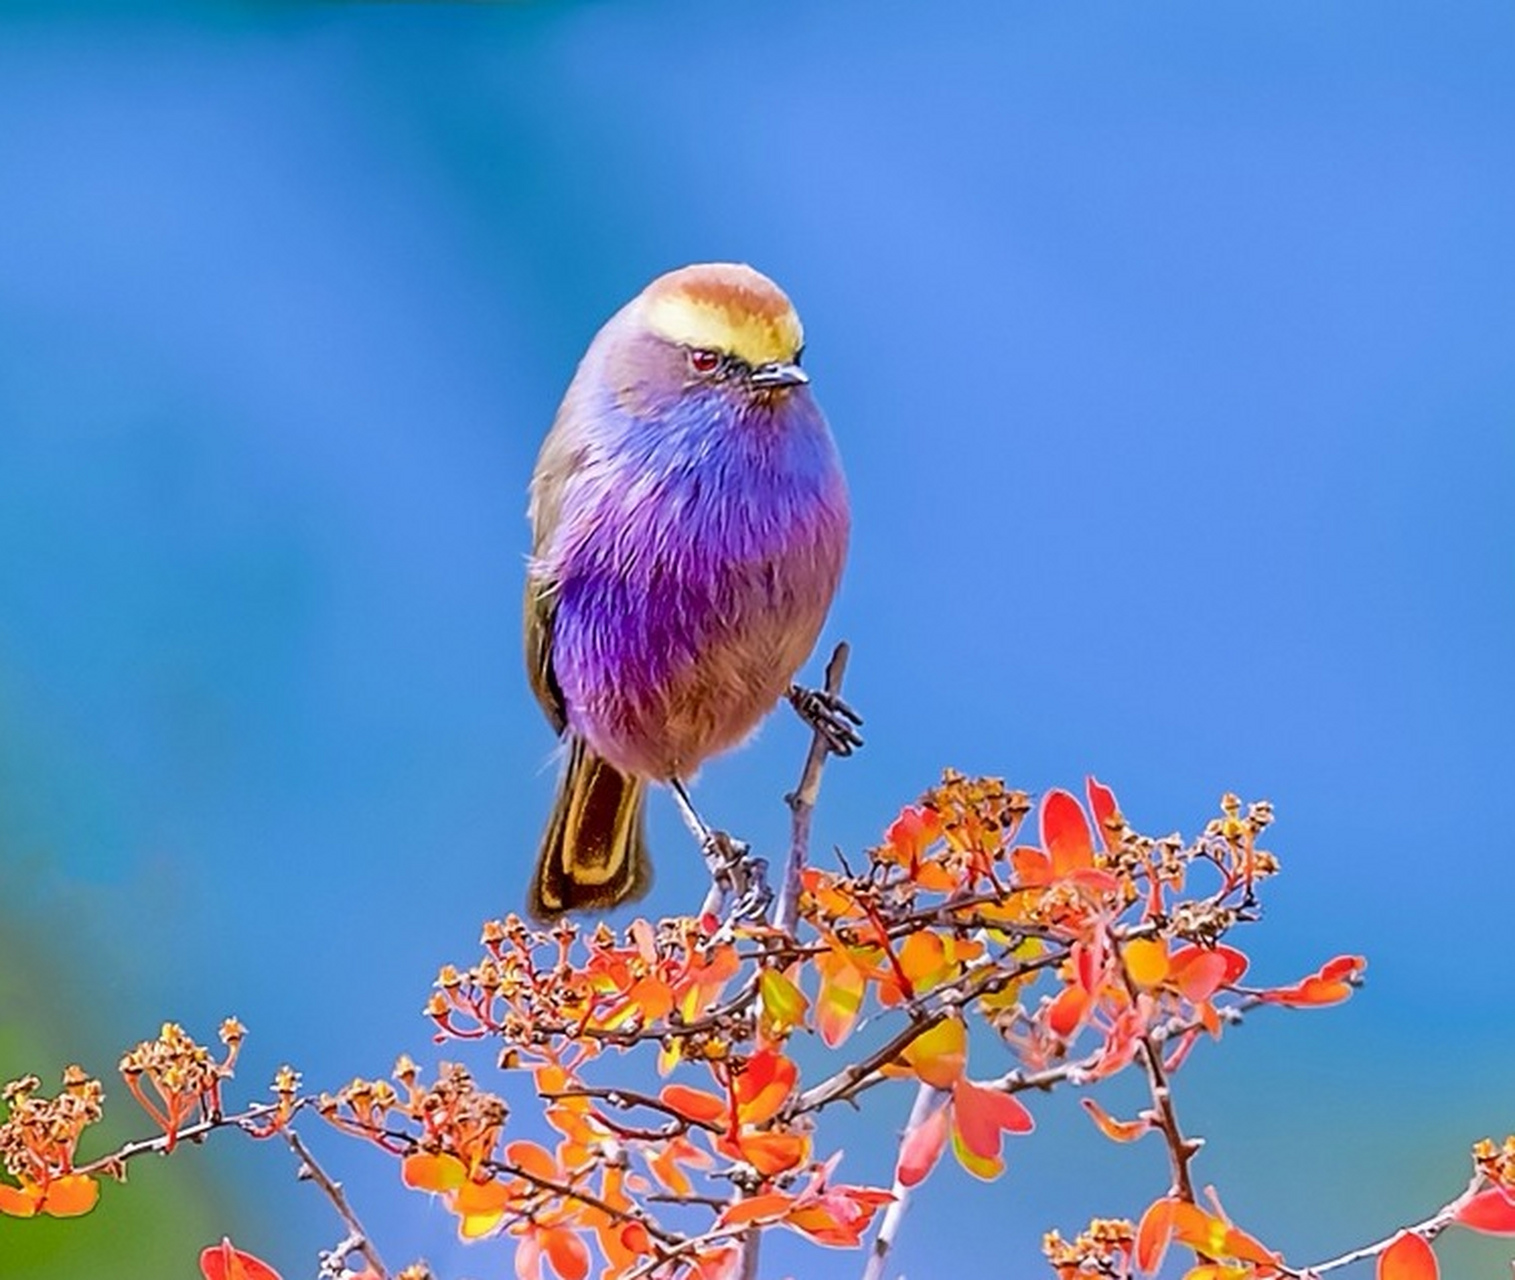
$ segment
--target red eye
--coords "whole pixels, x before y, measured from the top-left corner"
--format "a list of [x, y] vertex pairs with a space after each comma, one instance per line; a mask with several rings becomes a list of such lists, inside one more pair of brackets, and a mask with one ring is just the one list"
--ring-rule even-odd
[[690, 351], [689, 356], [690, 365], [695, 372], [703, 375], [712, 373], [719, 367], [721, 360], [717, 352], [705, 349], [695, 349]]

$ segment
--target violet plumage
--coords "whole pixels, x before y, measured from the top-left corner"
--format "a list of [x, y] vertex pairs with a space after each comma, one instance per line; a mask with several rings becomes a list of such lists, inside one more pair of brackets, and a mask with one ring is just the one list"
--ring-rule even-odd
[[828, 427], [798, 363], [804, 337], [795, 311], [778, 286], [747, 266], [707, 263], [662, 276], [604, 325], [584, 356], [541, 451], [531, 487], [532, 552], [526, 591], [526, 655], [533, 686], [551, 723], [569, 740], [569, 759], [528, 897], [532, 914], [548, 918], [569, 910], [606, 908], [643, 893], [651, 876], [641, 824], [645, 784], [686, 779], [710, 756], [740, 743], [778, 702], [814, 646], [842, 572], [850, 526], [845, 484]]

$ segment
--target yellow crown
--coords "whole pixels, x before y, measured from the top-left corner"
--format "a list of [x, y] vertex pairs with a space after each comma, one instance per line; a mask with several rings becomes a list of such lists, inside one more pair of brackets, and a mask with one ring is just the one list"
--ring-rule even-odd
[[695, 348], [715, 350], [738, 358], [753, 366], [794, 360], [803, 344], [803, 329], [789, 298], [767, 277], [743, 264], [700, 264], [673, 271], [654, 281], [643, 293], [644, 315], [648, 327], [666, 340]]

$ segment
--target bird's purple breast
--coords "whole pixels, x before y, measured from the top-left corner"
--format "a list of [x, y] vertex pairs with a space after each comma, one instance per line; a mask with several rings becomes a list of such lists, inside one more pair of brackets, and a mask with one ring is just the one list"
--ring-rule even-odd
[[552, 659], [572, 730], [584, 737], [594, 751], [622, 769], [658, 779], [691, 774], [707, 756], [741, 742], [783, 694], [813, 647], [838, 583], [846, 552], [849, 520], [845, 485], [825, 421], [807, 392], [800, 391], [771, 406], [740, 412], [710, 400], [683, 404], [656, 422], [610, 412], [586, 428], [584, 459], [567, 492], [557, 533], [537, 565], [557, 583]]

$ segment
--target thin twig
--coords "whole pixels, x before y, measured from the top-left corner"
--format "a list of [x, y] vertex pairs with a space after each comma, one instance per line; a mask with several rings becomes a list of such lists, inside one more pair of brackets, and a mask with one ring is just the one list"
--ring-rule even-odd
[[[258, 1104], [234, 1115], [213, 1115], [195, 1124], [178, 1129], [172, 1135], [160, 1134], [152, 1138], [129, 1141], [114, 1151], [73, 1169], [77, 1174], [114, 1173], [128, 1160], [147, 1154], [167, 1152], [178, 1143], [201, 1141], [211, 1133], [228, 1128], [248, 1129], [262, 1119], [279, 1112], [278, 1104]], [[296, 1110], [307, 1100], [300, 1100], [293, 1105]]]
[[[896, 1177], [892, 1186], [893, 1200], [886, 1210], [875, 1236], [863, 1275], [863, 1280], [883, 1280], [884, 1269], [909, 1205], [910, 1189]], [[918, 1088], [901, 1141], [923, 1123], [934, 1108], [942, 1103], [945, 1092], [921, 1081]]]
[[1323, 1262], [1301, 1268], [1280, 1267], [1281, 1274], [1301, 1280], [1317, 1280], [1322, 1275], [1380, 1255], [1405, 1231], [1420, 1236], [1429, 1243], [1454, 1222], [1457, 1215], [1484, 1184], [1481, 1175], [1475, 1174], [1462, 1194], [1422, 1222], [1396, 1231], [1375, 1243], [1358, 1248]]
[[[774, 917], [774, 924], [786, 934], [793, 934], [797, 919], [801, 873], [807, 861], [812, 815], [819, 796], [822, 772], [830, 751], [825, 735], [818, 727], [814, 732], [798, 786], [786, 799], [791, 812], [791, 840]], [[833, 698], [839, 698], [850, 649], [845, 641], [836, 646], [826, 668], [824, 691]]]
[[388, 1280], [388, 1272], [362, 1224], [351, 1207], [341, 1184], [333, 1180], [322, 1168], [293, 1127], [283, 1130], [283, 1138], [301, 1162], [298, 1176], [315, 1183], [329, 1199], [348, 1230], [348, 1237], [338, 1247], [338, 1262], [344, 1262], [348, 1253], [355, 1251], [362, 1254], [376, 1280]]
[[[1138, 1036], [1138, 1052], [1148, 1079], [1156, 1128], [1164, 1134], [1173, 1174], [1173, 1194], [1188, 1204], [1196, 1203], [1189, 1163], [1202, 1145], [1199, 1140], [1186, 1138], [1181, 1130], [1172, 1098], [1171, 1089], [1158, 1040], [1150, 1028]], [[1129, 971], [1119, 941], [1111, 941], [1116, 950], [1116, 963], [1133, 1004], [1140, 999], [1140, 990]]]

